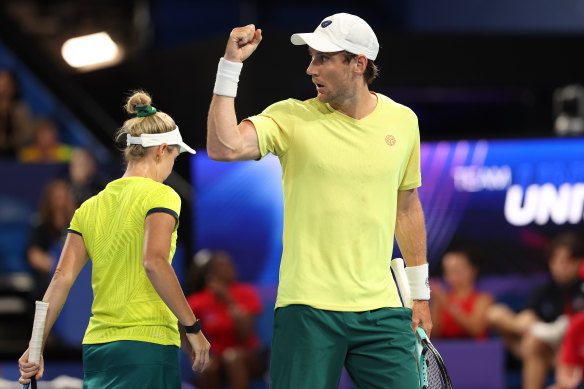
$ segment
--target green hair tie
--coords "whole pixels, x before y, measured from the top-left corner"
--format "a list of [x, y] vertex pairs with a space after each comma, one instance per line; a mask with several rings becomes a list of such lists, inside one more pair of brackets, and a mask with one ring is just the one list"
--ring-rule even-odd
[[138, 117], [144, 117], [152, 115], [156, 113], [157, 112], [156, 108], [151, 106], [152, 105], [147, 105], [145, 106], [136, 106], [135, 108]]

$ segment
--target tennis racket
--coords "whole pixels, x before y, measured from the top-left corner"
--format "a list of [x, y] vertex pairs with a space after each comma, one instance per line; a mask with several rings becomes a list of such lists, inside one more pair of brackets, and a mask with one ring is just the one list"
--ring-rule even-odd
[[452, 389], [452, 385], [445, 365], [443, 359], [427, 337], [425, 332], [422, 327], [418, 327], [416, 335], [417, 341], [417, 351], [421, 388], [424, 389]]
[[[418, 327], [416, 334], [416, 353], [418, 361], [418, 368], [420, 376], [420, 387], [423, 389], [452, 389], [452, 385], [445, 365], [442, 358], [436, 349], [431, 343], [422, 327]], [[396, 258], [391, 261], [391, 267], [392, 273], [398, 287], [398, 290], [404, 307], [411, 308], [413, 303], [410, 288], [405, 271], [404, 259], [400, 258]]]
[[[49, 303], [41, 301], [35, 301], [35, 313], [31, 338], [30, 342], [29, 361], [39, 363], [40, 359], [43, 340], [46, 318]], [[30, 384], [24, 384], [22, 389], [28, 389], [30, 385], [32, 389], [36, 389], [37, 388], [35, 376], [32, 376]]]

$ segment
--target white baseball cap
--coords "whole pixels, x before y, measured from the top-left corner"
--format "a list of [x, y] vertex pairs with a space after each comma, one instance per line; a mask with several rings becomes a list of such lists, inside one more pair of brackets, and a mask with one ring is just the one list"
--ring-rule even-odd
[[302, 45], [306, 44], [317, 51], [324, 52], [336, 52], [344, 50], [354, 54], [362, 54], [371, 60], [375, 60], [379, 50], [379, 44], [375, 34], [371, 27], [362, 19], [357, 16], [345, 13], [338, 13], [324, 19], [315, 30], [313, 33], [299, 33], [291, 35], [291, 42], [295, 45]]

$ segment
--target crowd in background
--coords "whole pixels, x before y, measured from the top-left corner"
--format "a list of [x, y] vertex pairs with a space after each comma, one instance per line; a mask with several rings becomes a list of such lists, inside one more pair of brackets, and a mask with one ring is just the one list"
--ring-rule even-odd
[[56, 121], [49, 117], [43, 116], [36, 117], [32, 115], [29, 104], [22, 98], [16, 74], [8, 69], [0, 69], [0, 161], [17, 161], [24, 164], [63, 164], [63, 170], [50, 180], [46, 185], [36, 188], [40, 198], [38, 208], [32, 221], [26, 251], [26, 258], [35, 278], [35, 289], [39, 292], [45, 290], [57, 260], [56, 255], [74, 211], [84, 201], [95, 194], [105, 186], [107, 179], [98, 169], [97, 161], [89, 149], [61, 143], [61, 135]]
[[[6, 181], [6, 190], [0, 191], [2, 234], [0, 243], [0, 274], [2, 278], [1, 297], [7, 301], [19, 301], [17, 308], [1, 305], [0, 350], [5, 355], [16, 347], [11, 346], [30, 335], [29, 330], [14, 332], [7, 329], [13, 323], [28, 320], [34, 308], [34, 300], [41, 298], [48, 285], [57, 264], [70, 222], [77, 207], [90, 197], [102, 190], [110, 179], [104, 174], [91, 150], [85, 145], [73, 145], [63, 142], [65, 130], [59, 127], [57, 119], [45, 114], [35, 115], [30, 102], [25, 99], [21, 93], [18, 80], [18, 73], [7, 69], [0, 69], [0, 165], [18, 167]], [[27, 307], [21, 302], [25, 294], [29, 299]], [[30, 179], [26, 177], [28, 172], [40, 172], [32, 175]], [[14, 188], [25, 183], [27, 188]], [[26, 280], [19, 284], [15, 280]], [[10, 272], [15, 272], [12, 278]]]
[[207, 368], [197, 379], [197, 384], [200, 389], [220, 389], [224, 383], [234, 389], [248, 389], [251, 378], [262, 379], [266, 373], [268, 362], [267, 345], [261, 345], [255, 326], [257, 317], [265, 310], [257, 287], [239, 281], [236, 268], [230, 254], [224, 251], [212, 251], [204, 249], [196, 254], [189, 273], [188, 294], [188, 302], [196, 316], [205, 324], [205, 333], [212, 346], [211, 362]]
[[22, 99], [15, 73], [3, 68], [0, 72], [0, 157], [14, 158], [23, 163], [62, 163], [71, 161], [73, 150], [73, 146], [61, 143], [59, 139], [59, 130], [54, 120], [48, 117], [34, 117], [26, 101]]
[[516, 358], [521, 364], [522, 388], [543, 388], [549, 380], [549, 372], [557, 366], [555, 389], [577, 388], [582, 380], [584, 339], [577, 331], [582, 328], [584, 309], [584, 237], [572, 232], [566, 232], [553, 238], [548, 245], [547, 252], [550, 280], [531, 291], [525, 305], [517, 312], [503, 302], [496, 302], [488, 292], [478, 290], [476, 283], [480, 269], [478, 252], [471, 247], [455, 247], [448, 250], [441, 260], [443, 280], [432, 281], [432, 315], [434, 326], [432, 334], [434, 338], [472, 338], [501, 337], [511, 358]]
[[[552, 389], [576, 388], [582, 379], [584, 338], [584, 247], [581, 236], [569, 232], [558, 236], [550, 242], [548, 253], [550, 281], [531, 292], [526, 304], [518, 313], [487, 290], [479, 290], [477, 286], [481, 263], [485, 261], [471, 244], [454, 245], [448, 249], [441, 260], [441, 274], [432, 280], [432, 315], [434, 323], [433, 339], [474, 338], [480, 340], [495, 337], [503, 340], [511, 358], [516, 358], [522, 367], [523, 388], [541, 388], [550, 383], [550, 373], [554, 368], [556, 375]], [[37, 299], [46, 288], [56, 265], [67, 228], [75, 210], [79, 205], [105, 187], [109, 178], [101, 174], [97, 162], [89, 149], [61, 143], [57, 123], [49, 117], [33, 117], [26, 101], [21, 98], [15, 73], [0, 69], [0, 159], [31, 163], [62, 163], [66, 168], [41, 188], [39, 205], [31, 222], [24, 259], [34, 279], [33, 299]], [[213, 348], [213, 358], [208, 370], [197, 379], [200, 388], [219, 388], [224, 382], [233, 389], [253, 378], [263, 377], [267, 368], [267, 345], [261, 345], [254, 329], [254, 321], [264, 308], [255, 286], [238, 282], [235, 265], [227, 252], [199, 252], [190, 266], [189, 302], [197, 317], [201, 317]]]

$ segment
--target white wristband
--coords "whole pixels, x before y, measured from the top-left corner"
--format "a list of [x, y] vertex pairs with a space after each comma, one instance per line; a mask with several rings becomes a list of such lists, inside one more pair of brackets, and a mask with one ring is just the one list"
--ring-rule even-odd
[[222, 57], [219, 62], [215, 85], [213, 93], [219, 95], [230, 97], [236, 97], [239, 76], [243, 66], [243, 63], [237, 62], [232, 62], [227, 60]]
[[430, 290], [428, 277], [429, 271], [429, 267], [427, 263], [422, 265], [406, 267], [405, 269], [411, 291], [411, 296], [413, 300], [430, 300]]

